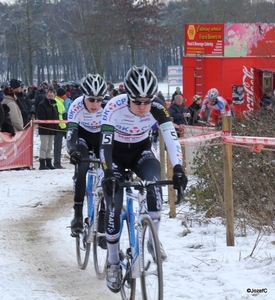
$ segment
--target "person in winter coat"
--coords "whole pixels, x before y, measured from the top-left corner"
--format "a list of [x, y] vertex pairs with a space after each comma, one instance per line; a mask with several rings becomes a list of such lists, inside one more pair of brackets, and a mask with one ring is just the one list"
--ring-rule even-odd
[[23, 91], [22, 83], [20, 81], [20, 87], [16, 89], [15, 94], [17, 98], [17, 102], [19, 106], [22, 115], [24, 126], [24, 127], [30, 122], [31, 116], [31, 107], [32, 105], [30, 100], [25, 94]]
[[1, 104], [6, 104], [9, 108], [10, 109], [9, 114], [12, 124], [14, 128], [15, 132], [18, 131], [24, 130], [24, 124], [22, 114], [19, 107], [15, 93], [16, 89], [20, 87], [20, 82], [17, 80], [11, 80], [9, 85], [4, 88], [4, 95], [5, 93], [4, 99]]
[[200, 95], [195, 95], [193, 98], [193, 102], [189, 107], [190, 113], [191, 115], [189, 121], [189, 125], [196, 125], [197, 123], [198, 113], [201, 108], [202, 98]]
[[43, 88], [43, 85], [39, 85], [41, 86], [38, 86], [37, 91], [35, 97], [34, 103], [35, 113], [37, 113], [38, 106], [42, 100], [44, 100], [46, 92]]
[[1, 132], [2, 125], [4, 121], [5, 113], [2, 105], [0, 102], [0, 130]]
[[[40, 164], [39, 170], [56, 169], [52, 164], [52, 148], [56, 131], [59, 128], [57, 124], [50, 124], [45, 123], [40, 125], [38, 129], [39, 134], [41, 143], [40, 146], [40, 154], [39, 158]], [[58, 114], [56, 102], [54, 99], [55, 97], [55, 90], [50, 90], [46, 92], [45, 99], [38, 105], [37, 112], [37, 118], [40, 120], [58, 120]]]
[[3, 116], [3, 120], [1, 116], [0, 119], [0, 125], [1, 123], [0, 130], [2, 132], [9, 133], [13, 136], [15, 136], [15, 131], [13, 126], [9, 115], [10, 109], [8, 105], [6, 104], [1, 104], [0, 102], [0, 106], [3, 110], [4, 115]]
[[179, 137], [182, 135], [184, 127], [184, 125], [187, 125], [190, 116], [190, 112], [188, 108], [184, 104], [185, 101], [181, 95], [176, 95], [174, 99], [174, 104], [172, 104], [168, 110], [168, 111], [170, 115], [173, 119], [173, 121], [178, 137]]
[[[63, 138], [66, 134], [66, 130], [67, 126], [66, 123], [59, 123], [58, 125], [59, 127], [55, 135], [54, 142], [54, 167], [59, 169], [63, 169], [64, 168], [61, 164], [61, 155]], [[57, 89], [57, 94], [55, 98], [56, 103], [59, 116], [59, 120], [66, 120], [67, 118], [66, 109], [65, 111], [64, 101], [66, 97], [66, 90], [62, 88]]]

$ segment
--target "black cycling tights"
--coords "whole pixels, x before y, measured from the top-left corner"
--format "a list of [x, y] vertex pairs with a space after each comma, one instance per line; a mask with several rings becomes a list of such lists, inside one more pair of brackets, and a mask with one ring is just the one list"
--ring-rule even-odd
[[[140, 153], [134, 157], [129, 153], [125, 156], [120, 153], [120, 155], [115, 155], [113, 160], [114, 174], [120, 181], [124, 181], [125, 168], [128, 168], [135, 172], [137, 176], [144, 180], [156, 180], [160, 179], [160, 163], [151, 150], [144, 151], [140, 151]], [[107, 204], [106, 216], [105, 221], [105, 226], [107, 235], [107, 239], [109, 243], [113, 243], [117, 242], [119, 237], [120, 221], [120, 217], [123, 201], [123, 189], [120, 189], [115, 195], [114, 204], [115, 202], [114, 208], [111, 212], [109, 209], [109, 205], [111, 198], [104, 193]], [[162, 192], [160, 186], [150, 186], [147, 190], [147, 195], [148, 211], [160, 212], [162, 207]], [[124, 159], [117, 159], [124, 157]]]

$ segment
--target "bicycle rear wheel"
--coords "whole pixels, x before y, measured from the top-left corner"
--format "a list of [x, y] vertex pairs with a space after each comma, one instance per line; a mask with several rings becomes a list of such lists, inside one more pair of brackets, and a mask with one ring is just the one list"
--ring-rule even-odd
[[98, 199], [98, 204], [97, 208], [95, 212], [94, 219], [95, 220], [94, 225], [97, 224], [97, 228], [93, 227], [93, 250], [94, 266], [96, 274], [99, 279], [103, 279], [106, 275], [107, 259], [108, 250], [107, 252], [107, 244], [105, 234], [104, 220], [105, 216], [105, 203], [103, 195]]
[[142, 295], [143, 299], [150, 300], [163, 300], [163, 275], [161, 255], [158, 236], [156, 232], [154, 224], [150, 216], [144, 216], [143, 222], [142, 243], [142, 252], [139, 254], [144, 256], [140, 258], [143, 263], [143, 269], [141, 273], [141, 287]]
[[83, 232], [79, 234], [78, 235], [76, 238], [76, 249], [77, 263], [79, 268], [83, 270], [85, 270], [88, 264], [89, 259], [90, 251], [91, 244], [88, 237], [89, 237], [89, 227], [87, 223], [88, 222], [86, 219], [83, 225], [84, 226], [83, 231]]
[[122, 267], [123, 281], [122, 280], [121, 292], [121, 296], [123, 300], [134, 300], [135, 298], [136, 286], [136, 278], [132, 278], [131, 270], [132, 258], [131, 250], [130, 245], [130, 240], [129, 225], [126, 219], [124, 219], [123, 222], [122, 232], [121, 232], [119, 245], [120, 253], [120, 263]]

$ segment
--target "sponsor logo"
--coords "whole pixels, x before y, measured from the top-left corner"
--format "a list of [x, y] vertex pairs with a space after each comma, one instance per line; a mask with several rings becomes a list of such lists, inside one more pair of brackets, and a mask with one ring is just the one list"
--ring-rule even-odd
[[104, 124], [101, 126], [101, 130], [104, 131], [109, 131], [113, 132], [114, 131], [114, 127], [110, 125], [106, 124]]
[[138, 127], [134, 127], [128, 131], [130, 131], [130, 133], [139, 133], [141, 131]]

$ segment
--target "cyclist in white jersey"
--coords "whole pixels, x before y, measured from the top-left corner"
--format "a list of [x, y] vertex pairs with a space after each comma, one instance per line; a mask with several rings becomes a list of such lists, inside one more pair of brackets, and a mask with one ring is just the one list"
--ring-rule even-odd
[[[101, 124], [101, 136], [100, 157], [104, 173], [104, 177], [102, 184], [107, 204], [105, 223], [106, 235], [108, 250], [108, 260], [106, 278], [107, 285], [112, 292], [119, 292], [121, 283], [121, 270], [119, 264], [119, 241], [120, 215], [122, 207], [123, 195], [123, 189], [119, 188], [119, 182], [124, 181], [125, 169], [130, 169], [136, 173], [142, 180], [156, 180], [160, 179], [161, 170], [160, 163], [152, 151], [149, 133], [153, 125], [157, 122], [164, 138], [173, 168], [174, 172], [173, 178], [174, 184], [174, 188], [186, 187], [187, 181], [182, 165], [182, 153], [173, 124], [170, 120], [169, 114], [161, 100], [154, 96], [158, 90], [158, 84], [157, 79], [153, 72], [147, 67], [143, 65], [142, 67], [133, 66], [128, 72], [124, 81], [126, 94], [121, 94], [111, 99], [104, 108]], [[149, 214], [155, 222], [157, 231], [158, 231], [162, 205], [162, 191], [160, 186], [152, 186], [148, 188], [147, 198]], [[114, 207], [112, 212], [109, 208], [113, 186], [113, 181], [115, 181], [115, 186]], [[162, 260], [167, 257], [162, 247]], [[147, 244], [149, 250], [153, 251], [151, 244]]]
[[88, 162], [81, 162], [83, 158], [89, 158], [89, 151], [93, 149], [97, 157], [99, 157], [100, 129], [103, 110], [103, 101], [107, 101], [111, 97], [107, 96], [107, 85], [103, 78], [99, 75], [88, 74], [81, 83], [81, 88], [83, 95], [74, 100], [74, 102], [69, 106], [68, 114], [67, 147], [71, 163], [75, 164], [79, 164], [78, 174], [74, 181], [74, 218], [71, 222], [71, 226], [72, 236], [75, 236], [83, 230], [83, 217], [82, 213], [86, 184], [86, 175], [88, 170], [89, 164]]

